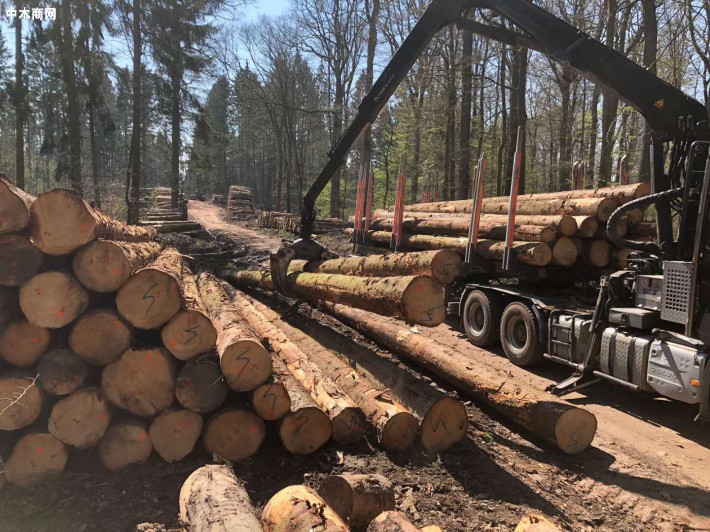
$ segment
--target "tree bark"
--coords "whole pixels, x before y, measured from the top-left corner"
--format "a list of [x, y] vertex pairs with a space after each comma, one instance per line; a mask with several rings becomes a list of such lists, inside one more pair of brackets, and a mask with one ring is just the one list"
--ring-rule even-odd
[[180, 67], [176, 67], [176, 71], [171, 73], [170, 77], [171, 95], [171, 158], [170, 175], [171, 197], [171, 206], [174, 208], [178, 207], [180, 190], [180, 166], [181, 144], [181, 126], [182, 124], [181, 105], [182, 72]]
[[392, 483], [385, 476], [374, 474], [344, 474], [327, 476], [321, 483], [318, 489], [318, 493], [322, 498], [341, 518], [347, 525], [356, 530], [363, 529], [376, 517], [383, 512], [395, 509], [395, 497]]
[[[642, 0], [641, 4], [643, 13], [642, 26], [644, 38], [643, 61], [643, 65], [649, 73], [656, 75], [657, 71], [658, 37], [658, 23], [656, 11], [656, 5], [654, 0]], [[639, 173], [639, 180], [646, 183], [650, 183], [650, 164], [651, 128], [647, 121], [644, 122], [643, 140]]]
[[[614, 95], [610, 93], [605, 93], [602, 106], [602, 134], [599, 173], [599, 185], [607, 185], [610, 181], [612, 172], [613, 160], [613, 151], [615, 140], [615, 125], [618, 107], [618, 98]], [[618, 14], [618, 5], [617, 0], [606, 0], [607, 7], [606, 20], [606, 39], [605, 43], [607, 47], [615, 49], [616, 29], [616, 18]]]
[[470, 197], [471, 186], [470, 181], [471, 139], [471, 117], [473, 93], [473, 73], [472, 69], [473, 53], [473, 34], [466, 30], [461, 30], [462, 36], [462, 58], [461, 85], [462, 89], [461, 100], [461, 107], [459, 155], [459, 169], [456, 199], [464, 199]]
[[268, 379], [272, 370], [272, 363], [271, 356], [248, 329], [219, 281], [209, 273], [205, 272], [200, 274], [197, 281], [201, 297], [217, 332], [217, 350], [220, 360], [220, 366], [229, 387], [236, 391], [251, 391]]
[[190, 532], [260, 532], [262, 528], [247, 492], [230, 466], [214, 464], [201, 467], [190, 475], [181, 487], [179, 498], [179, 515], [181, 522], [188, 524]]
[[24, 134], [24, 130], [26, 113], [26, 89], [24, 83], [24, 54], [22, 46], [22, 19], [18, 16], [15, 20], [15, 84], [13, 96], [13, 100], [15, 111], [15, 182], [20, 189], [25, 188]]
[[98, 445], [98, 456], [103, 466], [110, 471], [118, 471], [131, 465], [147, 461], [152, 451], [152, 445], [148, 434], [143, 425], [136, 422], [126, 422], [113, 426], [109, 429]]
[[19, 318], [6, 326], [0, 333], [0, 358], [12, 365], [18, 367], [29, 367], [34, 366], [49, 348], [50, 340], [50, 333], [49, 329], [33, 325], [23, 318]]
[[155, 415], [171, 406], [174, 396], [176, 374], [175, 365], [170, 356], [164, 348], [151, 348], [149, 349], [129, 349], [122, 354], [119, 360], [105, 367], [102, 374], [102, 382], [101, 386], [106, 398], [113, 404], [137, 416], [147, 417]]
[[110, 406], [98, 388], [84, 388], [75, 391], [66, 398], [61, 400], [54, 405], [50, 415], [48, 428], [50, 433], [63, 443], [80, 449], [84, 449], [96, 446], [108, 430], [110, 422]]
[[184, 306], [184, 298], [182, 294], [184, 265], [183, 256], [174, 249], [166, 249], [151, 262], [136, 272], [121, 286], [116, 295], [116, 306], [120, 315], [133, 326], [140, 329], [158, 329], [172, 319]]
[[35, 245], [44, 252], [51, 255], [63, 255], [71, 253], [86, 244], [98, 239], [140, 242], [151, 240], [155, 234], [154, 229], [126, 225], [95, 210], [75, 192], [67, 189], [55, 189], [38, 196], [31, 206], [32, 226], [32, 238]]
[[152, 445], [155, 450], [164, 461], [171, 463], [181, 460], [193, 451], [196, 443], [202, 432], [203, 424], [202, 416], [189, 410], [174, 408], [161, 413], [151, 423], [148, 434]]
[[180, 360], [187, 360], [208, 352], [215, 346], [217, 338], [217, 332], [208, 315], [201, 298], [194, 274], [186, 266], [183, 271], [182, 286], [182, 291], [185, 302], [185, 308], [173, 317], [161, 330], [161, 337], [164, 345], [173, 356]]
[[249, 410], [242, 408], [232, 408], [217, 414], [208, 421], [203, 437], [204, 446], [207, 452], [215, 454], [232, 462], [240, 461], [256, 453], [265, 437], [265, 426], [263, 420]]
[[3, 473], [9, 484], [23, 487], [28, 486], [64, 470], [68, 457], [68, 453], [65, 445], [51, 435], [44, 433], [29, 433], [21, 438], [14, 447], [9, 459], [4, 464]]
[[141, 268], [157, 258], [161, 252], [161, 245], [156, 242], [125, 242], [105, 240], [98, 240], [90, 243], [79, 250], [74, 256], [72, 264], [73, 271], [78, 280], [88, 289], [97, 292], [104, 293], [117, 291], [129, 278]]
[[326, 530], [330, 532], [347, 532], [349, 529], [341, 519], [321, 498], [313, 489], [300, 485], [294, 485], [283, 489], [275, 494], [267, 503], [262, 513], [261, 521], [265, 532], [273, 532], [289, 530]]
[[94, 366], [104, 366], [116, 361], [124, 351], [129, 348], [133, 340], [133, 335], [131, 329], [114, 310], [100, 308], [89, 312], [81, 316], [73, 323], [68, 342], [71, 349], [80, 359]]
[[62, 68], [68, 105], [67, 110], [69, 149], [69, 175], [72, 189], [80, 195], [83, 194], [81, 159], [81, 130], [79, 100], [79, 92], [76, 81], [72, 23], [71, 0], [61, 0], [60, 13], [62, 29]]
[[[234, 290], [232, 294], [232, 299], [239, 312], [263, 341], [267, 342], [273, 351], [298, 383], [308, 392], [315, 403], [328, 417], [332, 422], [332, 435], [334, 440], [342, 444], [354, 443], [363, 437], [365, 425], [364, 415], [354, 402], [334, 383], [330, 377], [322, 372], [319, 367], [309, 360], [307, 354], [295, 343], [289, 340], [276, 324], [278, 317], [272, 310]], [[288, 387], [288, 378], [284, 383]]]
[[141, 15], [142, 8], [140, 0], [132, 0], [132, 7], [133, 23], [131, 29], [133, 44], [132, 108], [132, 130], [129, 163], [127, 171], [127, 181], [126, 200], [128, 213], [127, 218], [128, 223], [137, 224], [139, 220], [139, 208], [141, 160], [141, 140], [142, 126], [141, 122], [142, 100], [142, 66], [141, 62], [142, 48]]
[[0, 255], [3, 259], [0, 263], [0, 285], [14, 287], [18, 287], [44, 269], [47, 263], [46, 257], [40, 250], [36, 248], [28, 237], [20, 234], [9, 234], [7, 235], [0, 235]]
[[178, 403], [183, 407], [196, 413], [205, 414], [215, 411], [225, 402], [228, 392], [228, 387], [225, 382], [218, 364], [208, 359], [200, 359], [189, 362], [181, 369], [176, 382], [175, 393]]
[[30, 219], [30, 207], [35, 198], [20, 188], [14, 186], [5, 176], [0, 174], [0, 234], [21, 231], [29, 225]]

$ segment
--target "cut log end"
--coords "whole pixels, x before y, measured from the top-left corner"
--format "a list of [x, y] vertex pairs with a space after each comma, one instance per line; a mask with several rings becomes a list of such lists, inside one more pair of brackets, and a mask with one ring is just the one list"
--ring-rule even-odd
[[29, 223], [30, 217], [29, 207], [33, 198], [28, 194], [12, 185], [6, 178], [0, 176], [0, 234], [24, 230]]
[[468, 424], [468, 416], [464, 405], [460, 402], [448, 397], [441, 397], [429, 410], [421, 423], [421, 432], [420, 436], [423, 444], [428, 450], [435, 452], [443, 452], [459, 441], [466, 435]]
[[14, 287], [18, 287], [42, 270], [46, 262], [44, 254], [32, 244], [28, 237], [21, 235], [11, 235], [0, 236], [0, 257], [4, 257], [0, 262], [0, 285]]
[[9, 483], [20, 486], [28, 486], [64, 470], [68, 457], [68, 452], [63, 443], [51, 435], [43, 433], [32, 433], [26, 435], [17, 442], [9, 458], [4, 464], [3, 473]]
[[279, 435], [286, 449], [293, 454], [309, 454], [315, 451], [323, 445], [330, 439], [332, 432], [332, 424], [328, 416], [316, 407], [305, 407], [284, 417], [280, 424]]
[[347, 407], [340, 411], [337, 415], [332, 418], [332, 436], [333, 440], [343, 445], [348, 445], [359, 441], [363, 438], [367, 425], [366, 419], [361, 409], [356, 407]]
[[554, 523], [543, 516], [531, 513], [525, 516], [520, 520], [515, 529], [514, 532], [562, 532], [562, 529]]
[[291, 411], [291, 400], [288, 391], [282, 383], [278, 382], [268, 382], [258, 386], [251, 394], [251, 403], [256, 413], [263, 419], [269, 421], [274, 421], [280, 419]]
[[56, 403], [52, 409], [49, 421], [49, 432], [59, 440], [68, 445], [82, 449], [92, 447], [98, 444], [108, 429], [110, 422], [109, 403], [104, 399], [100, 390], [96, 388], [85, 388], [74, 392], [66, 398]]
[[[592, 216], [580, 216], [576, 217], [578, 228], [576, 235], [581, 238], [592, 238], [596, 234], [600, 227], [598, 220]], [[565, 235], [568, 236], [573, 236], [571, 235]]]
[[73, 321], [86, 310], [89, 300], [87, 292], [71, 274], [58, 271], [51, 271], [38, 274], [22, 285], [20, 289], [20, 305], [24, 314], [30, 322], [38, 326], [54, 329], [64, 327]]
[[0, 410], [4, 412], [0, 417], [0, 430], [9, 431], [21, 429], [28, 426], [36, 420], [41, 415], [43, 404], [43, 398], [38, 386], [32, 378], [0, 378]]
[[205, 448], [208, 452], [216, 454], [233, 462], [241, 460], [253, 455], [259, 448], [265, 436], [265, 426], [263, 420], [253, 413], [246, 410], [238, 409], [226, 411], [216, 415], [208, 422], [203, 439]]
[[55, 189], [39, 195], [32, 205], [31, 210], [31, 217], [32, 237], [36, 246], [44, 252], [51, 255], [62, 255], [70, 253], [95, 239], [97, 222], [89, 210], [88, 206], [79, 194], [71, 190], [65, 189]]
[[175, 315], [161, 331], [161, 335], [163, 343], [173, 356], [180, 360], [187, 360], [208, 352], [215, 346], [217, 335], [216, 331], [210, 319], [200, 311], [186, 309]]
[[49, 329], [34, 325], [23, 319], [20, 319], [9, 324], [0, 334], [0, 358], [13, 365], [19, 367], [29, 367], [35, 365], [46, 352], [49, 347], [50, 341], [50, 333]]
[[152, 450], [152, 445], [149, 436], [144, 427], [139, 424], [126, 423], [112, 426], [99, 443], [98, 454], [101, 462], [108, 471], [118, 471], [127, 467], [147, 460]]
[[380, 443], [387, 451], [402, 452], [408, 449], [415, 443], [418, 433], [419, 424], [415, 416], [408, 412], [397, 412], [389, 418], [382, 428], [378, 432]]
[[116, 305], [119, 312], [130, 324], [140, 329], [155, 329], [164, 325], [181, 310], [183, 303], [179, 284], [171, 275], [156, 269], [146, 268], [133, 275], [118, 291], [116, 299]]
[[203, 414], [213, 412], [223, 404], [227, 397], [228, 389], [218, 365], [210, 360], [201, 360], [185, 365], [180, 372], [176, 384], [175, 393], [178, 403], [186, 409]]
[[434, 327], [440, 325], [446, 319], [446, 307], [444, 303], [443, 288], [435, 281], [431, 277], [425, 276], [417, 276], [409, 284], [402, 294], [401, 303], [404, 310], [403, 314], [406, 319], [416, 324]]
[[376, 517], [383, 512], [395, 509], [395, 498], [392, 483], [382, 475], [370, 474], [345, 474], [328, 476], [319, 486], [318, 493], [329, 506], [352, 528], [358, 530], [363, 529]]
[[264, 508], [261, 519], [265, 532], [271, 532], [289, 530], [326, 530], [330, 532], [347, 532], [349, 529], [339, 516], [330, 508], [314, 490], [308, 487], [300, 485], [295, 485], [283, 489], [275, 494], [269, 501]]
[[89, 312], [80, 317], [74, 324], [69, 337], [69, 346], [79, 358], [94, 366], [104, 366], [115, 361], [130, 347], [132, 340], [132, 334], [130, 329], [124, 321], [114, 311], [106, 309], [98, 309]]
[[568, 409], [559, 416], [556, 422], [554, 430], [554, 435], [557, 446], [565, 453], [571, 455], [579, 454], [588, 448], [591, 444], [595, 435], [597, 426], [597, 421], [595, 416], [586, 410], [572, 407]]
[[552, 263], [558, 265], [567, 267], [573, 265], [577, 260], [578, 255], [577, 248], [571, 238], [564, 237], [557, 240], [552, 250]]
[[39, 376], [39, 382], [44, 390], [48, 393], [52, 395], [62, 396], [70, 394], [81, 387], [89, 376], [89, 367], [69, 349], [55, 349], [48, 352], [40, 361], [37, 368]]
[[367, 527], [366, 532], [420, 532], [418, 528], [413, 525], [403, 514], [395, 511], [386, 511], [377, 516]]
[[229, 345], [223, 352], [220, 358], [220, 366], [229, 387], [236, 391], [251, 391], [268, 379], [272, 371], [272, 364], [271, 357], [267, 350], [256, 340], [246, 338], [236, 340]]
[[181, 460], [192, 451], [202, 431], [203, 425], [202, 417], [197, 413], [182, 409], [174, 409], [162, 413], [156, 417], [150, 425], [149, 436], [153, 447], [163, 460], [171, 463]]

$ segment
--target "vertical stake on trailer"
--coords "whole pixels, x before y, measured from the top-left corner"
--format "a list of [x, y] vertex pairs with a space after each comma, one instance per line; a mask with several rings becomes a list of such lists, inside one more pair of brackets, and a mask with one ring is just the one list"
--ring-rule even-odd
[[374, 193], [374, 171], [371, 167], [371, 163], [367, 161], [365, 174], [364, 178], [366, 183], [367, 188], [365, 218], [365, 223], [362, 241], [364, 245], [371, 226], [372, 209], [372, 205]]
[[503, 264], [504, 271], [509, 271], [511, 264], [511, 258], [513, 250], [513, 246], [515, 219], [515, 215], [517, 208], [517, 204], [519, 188], [519, 182], [522, 159], [523, 140], [522, 127], [518, 127], [513, 169], [513, 173], [511, 177], [511, 186], [508, 210], [508, 218], [506, 232], [506, 243], [504, 251]]
[[362, 228], [362, 202], [364, 193], [363, 186], [363, 179], [362, 177], [364, 169], [361, 165], [357, 185], [355, 212], [354, 232], [353, 243], [354, 244], [353, 249], [354, 250], [358, 240], [358, 236]]
[[619, 162], [619, 177], [620, 185], [628, 185], [628, 155], [624, 155]]
[[406, 190], [406, 158], [403, 152], [400, 158], [400, 162], [398, 174], [397, 189], [394, 214], [393, 228], [390, 245], [391, 250], [398, 251], [401, 245], [402, 239], [402, 230], [404, 209]]
[[476, 251], [480, 224], [481, 208], [484, 192], [485, 177], [487, 165], [487, 161], [482, 153], [478, 161], [474, 178], [472, 193], [472, 207], [467, 246], [465, 256], [465, 261], [469, 262]]

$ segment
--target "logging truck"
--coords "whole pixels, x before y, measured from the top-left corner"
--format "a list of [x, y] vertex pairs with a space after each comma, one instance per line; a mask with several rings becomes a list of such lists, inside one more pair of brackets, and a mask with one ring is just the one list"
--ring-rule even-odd
[[[518, 207], [518, 179], [522, 147], [519, 139], [510, 197], [498, 207], [508, 216], [505, 242], [483, 249], [476, 237], [480, 227], [482, 192], [479, 182], [474, 182], [465, 274], [448, 288], [448, 311], [460, 315], [464, 331], [474, 345], [489, 346], [499, 342], [508, 358], [517, 365], [527, 366], [546, 359], [569, 366], [575, 373], [550, 389], [561, 395], [605, 379], [633, 390], [654, 392], [673, 399], [701, 406], [698, 420], [707, 420], [710, 400], [710, 175], [710, 128], [708, 110], [700, 103], [597, 40], [527, 0], [433, 0], [363, 100], [353, 120], [329, 153], [329, 160], [303, 199], [299, 238], [271, 255], [271, 279], [276, 290], [289, 295], [288, 266], [293, 259], [322, 261], [334, 255], [311, 239], [315, 220], [315, 201], [361, 134], [374, 120], [435, 34], [449, 24], [510, 45], [538, 50], [589, 79], [641, 112], [650, 128], [651, 194], [623, 203], [607, 217], [606, 240], [627, 252], [623, 266], [616, 271], [580, 276], [576, 268], [531, 265], [531, 257], [521, 255], [514, 244], [516, 214], [532, 214]], [[626, 240], [620, 231], [622, 218], [654, 206], [657, 233], [655, 242]], [[546, 209], [557, 210], [555, 199], [545, 202]]]

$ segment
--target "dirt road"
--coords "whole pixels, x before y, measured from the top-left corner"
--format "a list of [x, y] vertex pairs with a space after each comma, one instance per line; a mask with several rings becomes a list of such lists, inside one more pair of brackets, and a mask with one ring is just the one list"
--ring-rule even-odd
[[[561, 456], [500, 419], [492, 412], [484, 412], [500, 423], [490, 441], [484, 442], [483, 451], [510, 474], [537, 493], [562, 497], [563, 504], [593, 506], [600, 503], [625, 515], [630, 529], [658, 528], [663, 529], [710, 529], [710, 428], [692, 422], [698, 408], [651, 395], [633, 393], [618, 387], [601, 384], [565, 398], [576, 404], [584, 406], [596, 415], [599, 423], [594, 448], [580, 457], [572, 458]], [[191, 215], [211, 231], [227, 235], [249, 247], [266, 251], [278, 247], [280, 239], [271, 234], [224, 222], [217, 207], [208, 204], [190, 202]], [[486, 362], [541, 389], [569, 375], [566, 369], [555, 365], [547, 365], [533, 371], [521, 369], [509, 363], [499, 352], [483, 352]], [[453, 321], [433, 329], [422, 328], [420, 332], [458, 350], [465, 351], [472, 348]], [[610, 525], [602, 518], [598, 525]], [[480, 438], [475, 438], [476, 445], [481, 446]]]

